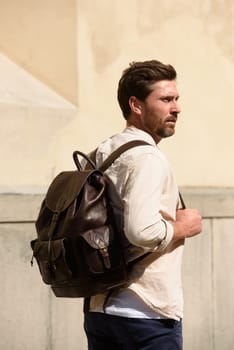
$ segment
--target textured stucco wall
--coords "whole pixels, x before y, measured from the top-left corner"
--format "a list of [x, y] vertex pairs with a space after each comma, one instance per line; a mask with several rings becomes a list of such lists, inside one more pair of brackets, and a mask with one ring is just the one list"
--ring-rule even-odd
[[[160, 147], [165, 151], [175, 170], [179, 185], [188, 186], [233, 186], [234, 168], [229, 166], [232, 159], [233, 137], [232, 98], [234, 89], [233, 20], [233, 12], [234, 4], [227, 1], [190, 1], [180, 0], [176, 4], [171, 1], [156, 1], [148, 0], [143, 3], [137, 0], [111, 2], [107, 1], [65, 0], [57, 2], [40, 2], [24, 0], [19, 4], [14, 1], [0, 3], [0, 48], [3, 54], [9, 57], [17, 65], [19, 70], [24, 69], [26, 74], [44, 84], [44, 89], [40, 84], [32, 90], [30, 99], [24, 98], [28, 93], [22, 89], [26, 78], [12, 80], [11, 86], [3, 86], [0, 100], [1, 116], [3, 126], [2, 135], [3, 148], [10, 148], [9, 152], [4, 152], [9, 174], [13, 171], [16, 157], [13, 146], [17, 146], [17, 157], [21, 163], [20, 175], [7, 182], [8, 174], [0, 175], [1, 189], [22, 191], [45, 188], [55, 173], [66, 167], [73, 167], [70, 154], [74, 148], [89, 150], [105, 137], [122, 129], [125, 125], [116, 100], [117, 83], [122, 71], [130, 61], [155, 58], [173, 64], [177, 69], [182, 111], [174, 137], [162, 142]], [[69, 105], [58, 103], [55, 109], [51, 108], [49, 89], [78, 106], [76, 111]], [[6, 70], [2, 59], [0, 64], [6, 76], [16, 76], [13, 71]], [[40, 101], [41, 95], [36, 92], [41, 89], [47, 97], [44, 102]], [[34, 156], [43, 158], [43, 162], [34, 163]], [[15, 132], [21, 136], [16, 143]], [[27, 170], [29, 163], [33, 163], [31, 171]], [[38, 101], [43, 104], [42, 112], [38, 105]], [[68, 114], [73, 117], [66, 119], [67, 112], [63, 110], [69, 110]], [[42, 113], [45, 120], [43, 124], [40, 120]], [[22, 116], [22, 98], [25, 109]], [[32, 151], [30, 156], [26, 151], [29, 147]], [[29, 132], [33, 141], [28, 143]], [[29, 131], [25, 124], [32, 125]]]
[[79, 105], [90, 118], [97, 118], [99, 124], [103, 125], [103, 135], [108, 134], [111, 127], [114, 131], [121, 128], [123, 123], [116, 101], [116, 88], [120, 73], [130, 61], [143, 59], [156, 58], [174, 65], [178, 72], [178, 85], [181, 96], [180, 100], [182, 111], [178, 124], [176, 136], [162, 142], [161, 146], [166, 152], [174, 167], [180, 185], [209, 186], [233, 186], [234, 168], [230, 166], [234, 141], [232, 134], [234, 123], [232, 115], [232, 104], [234, 88], [234, 56], [233, 52], [234, 42], [233, 24], [234, 20], [234, 4], [229, 1], [190, 1], [180, 0], [176, 2], [160, 0], [156, 2], [152, 0], [142, 2], [135, 0], [126, 2], [114, 1], [110, 7], [108, 1], [84, 1], [79, 1], [78, 41], [79, 65]]
[[[232, 149], [234, 148], [232, 106], [234, 87], [234, 41], [233, 36], [234, 4], [227, 0], [220, 1], [184, 0], [174, 1], [133, 0], [125, 1], [91, 0], [78, 0], [44, 1], [40, 2], [24, 0], [19, 3], [12, 0], [0, 3], [0, 49], [4, 59], [0, 60], [1, 75], [5, 77], [0, 87], [0, 106], [2, 154], [4, 171], [0, 175], [0, 191], [32, 192], [46, 189], [50, 180], [60, 170], [73, 167], [71, 153], [76, 148], [86, 151], [91, 149], [104, 138], [122, 129], [125, 124], [117, 104], [116, 95], [117, 83], [122, 71], [131, 61], [155, 58], [174, 65], [178, 72], [178, 86], [181, 96], [180, 101], [182, 112], [179, 118], [176, 135], [160, 144], [173, 166], [180, 186], [233, 186], [234, 168], [229, 166], [232, 162]], [[14, 171], [17, 163], [17, 176], [11, 176]], [[17, 70], [26, 72], [19, 78]], [[7, 56], [11, 63], [6, 63]]]
[[77, 98], [76, 50], [77, 23], [76, 4], [76, 0], [43, 0], [39, 1], [35, 0], [23, 0], [19, 1], [11, 0], [7, 1], [3, 0], [0, 3], [0, 50], [39, 79], [72, 102], [75, 103]]

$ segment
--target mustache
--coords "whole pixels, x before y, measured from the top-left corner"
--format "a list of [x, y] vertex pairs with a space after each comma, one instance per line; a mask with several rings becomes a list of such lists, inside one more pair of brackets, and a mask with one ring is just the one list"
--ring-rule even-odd
[[170, 116], [166, 118], [166, 122], [176, 122], [178, 118], [178, 113], [175, 112], [170, 115]]

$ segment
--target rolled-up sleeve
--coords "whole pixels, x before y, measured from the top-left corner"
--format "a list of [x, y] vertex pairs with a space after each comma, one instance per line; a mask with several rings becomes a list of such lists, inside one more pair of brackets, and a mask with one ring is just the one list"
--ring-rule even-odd
[[163, 185], [163, 181], [165, 181], [165, 170], [160, 158], [153, 153], [148, 153], [144, 154], [141, 154], [134, 158], [130, 165], [128, 179], [125, 185], [124, 191], [125, 219], [125, 233], [128, 239], [133, 245], [138, 246], [148, 251], [152, 251], [164, 249], [171, 242], [173, 235], [173, 227], [168, 221], [164, 219], [160, 213], [160, 207]]

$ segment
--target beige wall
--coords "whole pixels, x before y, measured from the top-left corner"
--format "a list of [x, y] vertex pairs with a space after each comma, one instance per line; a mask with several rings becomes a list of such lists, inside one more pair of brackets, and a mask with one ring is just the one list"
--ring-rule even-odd
[[77, 24], [76, 5], [76, 0], [42, 0], [38, 1], [34, 0], [23, 0], [19, 1], [11, 0], [1, 0], [0, 5], [0, 49], [15, 62], [56, 91], [72, 102], [76, 104], [77, 94], [76, 41], [77, 33], [76, 22]]
[[[89, 150], [105, 137], [120, 130], [125, 126], [116, 99], [116, 89], [118, 80], [122, 71], [130, 61], [156, 58], [174, 65], [177, 69], [182, 111], [175, 136], [161, 143], [161, 147], [166, 153], [174, 168], [180, 186], [233, 186], [234, 167], [230, 167], [234, 142], [232, 135], [234, 124], [232, 113], [232, 104], [234, 88], [234, 49], [233, 28], [234, 4], [227, 0], [205, 1], [160, 1], [147, 0], [143, 2], [138, 0], [120, 1], [96, 0], [53, 0], [47, 1], [23, 0], [19, 2], [11, 0], [0, 2], [0, 49], [4, 58], [0, 62], [0, 70], [6, 81], [11, 81], [11, 85], [3, 85], [0, 101], [1, 134], [3, 165], [4, 170], [0, 175], [0, 189], [10, 191], [44, 191], [53, 176], [62, 169], [73, 167], [71, 153], [74, 148]], [[16, 69], [24, 71], [24, 76], [17, 80]], [[18, 170], [17, 176], [12, 176], [16, 163]], [[22, 88], [26, 80], [28, 85], [26, 91]], [[51, 99], [57, 101], [51, 107]], [[6, 65], [6, 56], [11, 60]], [[10, 66], [16, 63], [15, 70]]]
[[[110, 6], [108, 1], [79, 1], [78, 41], [80, 85], [80, 96], [79, 105], [83, 106], [86, 113], [97, 118], [99, 123], [103, 123], [103, 134], [109, 133], [109, 127], [113, 125], [113, 131], [122, 127], [119, 110], [116, 103], [116, 87], [120, 73], [129, 61], [155, 57], [165, 62], [169, 62], [175, 65], [179, 73], [178, 84], [180, 90], [182, 111], [176, 136], [163, 142], [161, 147], [165, 150], [174, 167], [180, 185], [207, 186], [233, 186], [234, 168], [229, 165], [232, 160], [233, 139], [232, 135], [234, 124], [232, 113], [232, 104], [234, 88], [233, 21], [234, 4], [227, 1], [166, 1], [162, 0], [157, 2], [148, 0], [143, 3], [139, 1], [115, 2]], [[93, 99], [89, 99], [91, 90]], [[103, 25], [104, 17], [107, 25]], [[104, 131], [108, 123], [107, 133]]]

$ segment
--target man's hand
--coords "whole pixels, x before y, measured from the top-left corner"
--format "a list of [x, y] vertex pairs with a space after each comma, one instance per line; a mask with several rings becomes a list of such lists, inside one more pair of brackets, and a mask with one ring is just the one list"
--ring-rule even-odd
[[179, 239], [192, 237], [202, 232], [202, 219], [197, 209], [184, 209], [182, 210], [177, 210], [176, 215], [176, 221], [172, 222], [171, 222], [174, 228], [174, 239]]

